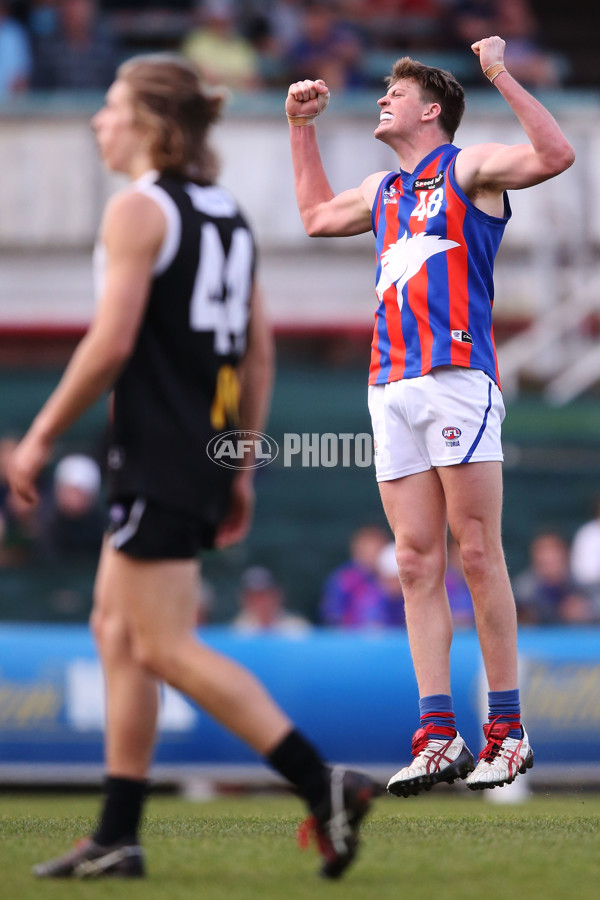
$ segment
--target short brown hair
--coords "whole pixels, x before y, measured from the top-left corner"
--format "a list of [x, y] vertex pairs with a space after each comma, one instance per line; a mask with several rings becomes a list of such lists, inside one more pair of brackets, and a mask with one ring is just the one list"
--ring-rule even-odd
[[385, 80], [388, 88], [400, 80], [412, 80], [420, 86], [423, 97], [430, 101], [440, 103], [441, 111], [439, 118], [440, 126], [452, 141], [456, 131], [461, 121], [465, 107], [464, 90], [455, 77], [449, 72], [439, 68], [431, 67], [407, 57], [396, 60], [391, 73]]
[[117, 70], [117, 80], [124, 82], [129, 89], [137, 123], [148, 128], [152, 135], [150, 153], [154, 166], [161, 172], [183, 174], [191, 180], [203, 184], [213, 184], [218, 174], [218, 159], [207, 142], [208, 131], [221, 114], [224, 96], [204, 88], [198, 71], [193, 64], [178, 56], [165, 54], [154, 54], [135, 57], [123, 63]]

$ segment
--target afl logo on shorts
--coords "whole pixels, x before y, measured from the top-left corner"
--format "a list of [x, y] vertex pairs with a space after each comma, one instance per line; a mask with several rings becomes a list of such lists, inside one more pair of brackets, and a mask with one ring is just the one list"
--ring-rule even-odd
[[459, 439], [462, 433], [459, 427], [452, 426], [448, 426], [442, 429], [442, 435], [446, 442], [446, 446], [450, 447], [455, 446], [460, 446], [460, 442]]
[[279, 452], [279, 447], [276, 441], [266, 434], [254, 431], [244, 430], [234, 430], [219, 434], [210, 440], [207, 446], [207, 455], [218, 465], [226, 468], [237, 469], [254, 469], [266, 466], [275, 460]]
[[455, 440], [460, 438], [462, 431], [457, 427], [445, 427], [442, 432], [443, 437], [447, 440]]

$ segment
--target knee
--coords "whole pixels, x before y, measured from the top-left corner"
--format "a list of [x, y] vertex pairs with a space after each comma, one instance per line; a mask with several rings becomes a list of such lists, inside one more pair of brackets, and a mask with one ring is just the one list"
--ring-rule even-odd
[[460, 548], [462, 565], [465, 578], [468, 584], [479, 582], [486, 578], [489, 571], [490, 561], [489, 556], [482, 542], [478, 541], [469, 541], [462, 544]]
[[443, 556], [435, 551], [430, 549], [426, 551], [411, 545], [406, 545], [396, 548], [396, 557], [400, 582], [404, 591], [418, 585], [443, 580], [445, 567]]
[[90, 617], [90, 627], [100, 655], [104, 659], [114, 658], [120, 654], [127, 643], [127, 631], [125, 623], [120, 615], [115, 611], [106, 609], [101, 606], [95, 606]]
[[138, 633], [133, 636], [132, 649], [133, 658], [137, 664], [159, 679], [168, 682], [172, 681], [175, 656], [170, 649], [170, 645], [159, 638], [159, 636], [152, 633]]

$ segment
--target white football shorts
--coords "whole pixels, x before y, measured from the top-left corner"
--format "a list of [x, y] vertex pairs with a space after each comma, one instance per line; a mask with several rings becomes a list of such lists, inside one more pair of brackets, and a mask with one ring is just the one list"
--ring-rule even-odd
[[484, 461], [502, 461], [501, 424], [506, 414], [501, 391], [492, 379], [481, 370], [455, 366], [439, 366], [423, 376], [368, 387], [368, 400], [374, 436], [376, 481], [387, 481], [426, 471], [433, 467]]

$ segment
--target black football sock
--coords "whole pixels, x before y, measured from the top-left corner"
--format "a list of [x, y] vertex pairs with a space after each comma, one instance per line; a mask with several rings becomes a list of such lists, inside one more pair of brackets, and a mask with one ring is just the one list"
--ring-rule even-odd
[[329, 787], [329, 774], [325, 764], [316, 749], [303, 736], [298, 730], [292, 730], [266, 757], [269, 764], [296, 787], [313, 810], [318, 807], [328, 793]]
[[147, 788], [147, 781], [119, 777], [107, 776], [104, 783], [104, 804], [97, 828], [93, 836], [93, 840], [102, 846], [109, 846], [123, 840], [137, 843], [137, 837], [142, 810]]

